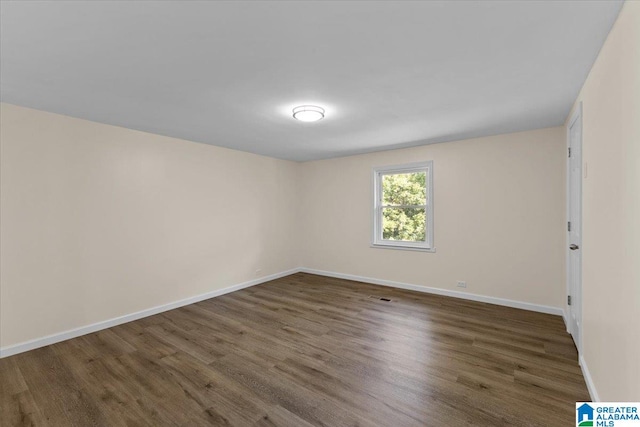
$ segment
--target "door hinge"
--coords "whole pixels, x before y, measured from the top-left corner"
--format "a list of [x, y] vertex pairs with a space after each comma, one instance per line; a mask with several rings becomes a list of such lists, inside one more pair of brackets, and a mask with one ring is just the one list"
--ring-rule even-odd
[[571, 147], [569, 147], [568, 150], [568, 157], [571, 157]]
[[572, 296], [568, 295], [567, 300], [567, 305], [569, 305], [570, 307], [571, 303], [571, 297]]
[[571, 230], [571, 223], [569, 220], [568, 225], [568, 232], [572, 231]]

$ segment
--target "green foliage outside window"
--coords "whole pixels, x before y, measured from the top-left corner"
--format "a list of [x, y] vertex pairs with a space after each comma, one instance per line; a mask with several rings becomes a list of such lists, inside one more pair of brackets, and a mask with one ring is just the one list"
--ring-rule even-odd
[[424, 242], [426, 237], [426, 173], [422, 172], [415, 173], [391, 174], [382, 176], [383, 206], [382, 213], [382, 239], [389, 240]]

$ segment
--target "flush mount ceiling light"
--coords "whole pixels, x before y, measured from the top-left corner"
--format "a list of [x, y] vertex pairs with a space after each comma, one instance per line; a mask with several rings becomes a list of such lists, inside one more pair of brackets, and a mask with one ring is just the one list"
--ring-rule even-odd
[[298, 120], [305, 122], [314, 122], [320, 120], [324, 118], [325, 110], [321, 107], [310, 105], [302, 105], [304, 106], [299, 106], [293, 109], [293, 117]]

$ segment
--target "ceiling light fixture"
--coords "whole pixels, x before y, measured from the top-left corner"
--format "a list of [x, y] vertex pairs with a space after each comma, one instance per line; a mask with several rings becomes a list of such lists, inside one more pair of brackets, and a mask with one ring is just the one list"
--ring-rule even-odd
[[320, 120], [324, 117], [325, 110], [321, 107], [310, 105], [302, 105], [304, 106], [299, 106], [293, 109], [293, 117], [298, 120], [305, 122], [314, 122]]

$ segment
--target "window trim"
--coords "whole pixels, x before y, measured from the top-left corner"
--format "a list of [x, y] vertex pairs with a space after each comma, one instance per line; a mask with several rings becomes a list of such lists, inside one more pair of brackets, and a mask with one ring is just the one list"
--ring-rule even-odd
[[[433, 196], [433, 160], [428, 161], [397, 165], [377, 167], [373, 168], [373, 193], [372, 228], [371, 247], [376, 248], [393, 249], [435, 252], [435, 248], [433, 244], [434, 237]], [[382, 176], [389, 174], [409, 173], [418, 171], [426, 173], [428, 184], [426, 190], [427, 195], [426, 212], [427, 217], [425, 242], [411, 242], [386, 240], [382, 239], [382, 218], [381, 211], [382, 207], [381, 203], [382, 193]]]

